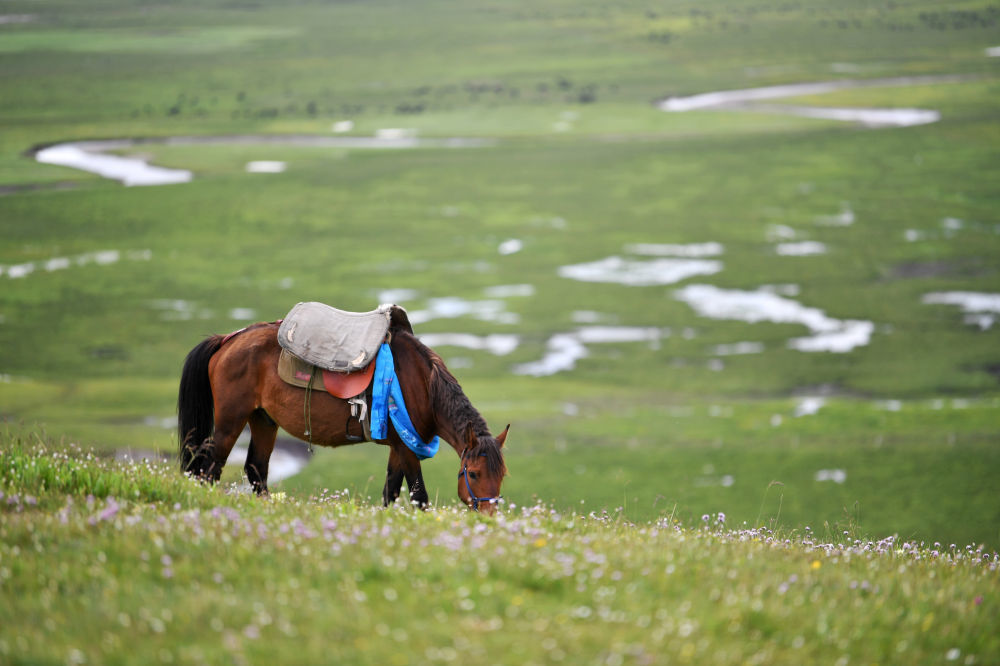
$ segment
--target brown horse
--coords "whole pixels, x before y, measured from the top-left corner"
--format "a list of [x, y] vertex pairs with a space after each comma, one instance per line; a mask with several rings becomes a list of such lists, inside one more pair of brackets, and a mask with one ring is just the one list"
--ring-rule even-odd
[[[249, 422], [251, 437], [244, 471], [257, 494], [267, 494], [268, 464], [279, 426], [293, 436], [317, 445], [335, 447], [360, 441], [361, 425], [352, 417], [348, 402], [321, 391], [311, 391], [286, 384], [277, 374], [280, 347], [277, 339], [278, 323], [261, 323], [229, 336], [216, 335], [206, 338], [189, 353], [183, 366], [178, 399], [178, 417], [181, 471], [215, 483], [238, 437]], [[472, 405], [440, 357], [405, 329], [392, 327], [390, 343], [395, 369], [411, 421], [424, 442], [439, 434], [461, 456], [457, 495], [471, 508], [493, 515], [506, 469], [502, 449], [508, 430], [493, 438], [483, 417]], [[402, 441], [390, 423], [386, 443], [390, 449], [383, 499], [384, 506], [397, 500], [405, 476], [412, 502], [424, 507], [429, 503], [419, 459]], [[371, 403], [371, 385], [366, 398]]]

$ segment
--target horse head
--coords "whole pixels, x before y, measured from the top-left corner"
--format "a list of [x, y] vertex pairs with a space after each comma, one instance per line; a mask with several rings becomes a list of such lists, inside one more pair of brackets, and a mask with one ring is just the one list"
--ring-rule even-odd
[[460, 468], [458, 475], [458, 494], [461, 500], [472, 509], [488, 515], [494, 515], [501, 496], [500, 488], [507, 471], [504, 461], [502, 449], [510, 426], [508, 425], [498, 437], [487, 436], [477, 436], [470, 430], [467, 436], [466, 447], [461, 455]]

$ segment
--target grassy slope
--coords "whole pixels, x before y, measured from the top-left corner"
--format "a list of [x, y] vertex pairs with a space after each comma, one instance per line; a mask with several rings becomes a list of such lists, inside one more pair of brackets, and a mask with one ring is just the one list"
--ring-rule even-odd
[[[749, 521], [782, 496], [781, 519], [797, 527], [857, 518], [872, 534], [997, 544], [1000, 518], [996, 495], [996, 334], [963, 325], [955, 308], [920, 305], [922, 294], [947, 288], [998, 292], [996, 63], [981, 52], [996, 41], [995, 26], [939, 29], [937, 20], [963, 9], [988, 21], [991, 11], [976, 2], [875, 8], [861, 2], [788, 9], [700, 3], [661, 8], [641, 4], [463, 7], [441, 4], [298, 5], [282, 10], [191, 2], [154, 6], [33, 2], [3, 10], [38, 15], [36, 23], [5, 25], [0, 53], [0, 184], [76, 182], [77, 189], [0, 196], [0, 265], [113, 249], [152, 251], [146, 258], [0, 280], [0, 413], [15, 421], [43, 422], [51, 434], [108, 446], [172, 448], [168, 433], [145, 423], [170, 418], [179, 361], [203, 334], [240, 327], [228, 311], [249, 306], [262, 319], [280, 318], [295, 300], [317, 299], [356, 310], [371, 308], [383, 287], [418, 289], [412, 308], [440, 295], [479, 299], [492, 284], [531, 283], [536, 295], [506, 302], [522, 321], [511, 328], [467, 319], [430, 322], [419, 331], [517, 332], [525, 341], [511, 357], [445, 349], [446, 360], [472, 360], [455, 372], [492, 423], [515, 422], [507, 496], [524, 505], [535, 494], [562, 507], [617, 508], [644, 520], [675, 509], [687, 517], [720, 510]], [[835, 316], [870, 319], [879, 325], [871, 345], [846, 355], [802, 354], [784, 348], [801, 327], [700, 320], [666, 288], [578, 284], [555, 276], [558, 266], [620, 254], [626, 242], [723, 242], [725, 271], [700, 281], [746, 290], [777, 282], [801, 285], [800, 301]], [[141, 148], [160, 163], [195, 169], [197, 181], [180, 187], [126, 189], [71, 170], [34, 164], [22, 155], [32, 145], [70, 138], [254, 132], [317, 132], [350, 117], [359, 135], [390, 126], [417, 127], [423, 135], [502, 136], [494, 149], [386, 154], [285, 148]], [[848, 91], [807, 101], [939, 108], [943, 122], [920, 128], [878, 131], [758, 114], [655, 112], [650, 101], [666, 95], [845, 76], [872, 77], [958, 73], [978, 77], [964, 83], [906, 89]], [[572, 329], [572, 310], [604, 311], [623, 325], [669, 325], [675, 333], [654, 350], [641, 345], [597, 345], [572, 375], [530, 381], [508, 375], [512, 364], [538, 359], [550, 334]], [[348, 487], [377, 494], [385, 453], [370, 447], [327, 453], [289, 488]], [[831, 247], [822, 257], [776, 258], [765, 234], [776, 223]], [[793, 394], [823, 389], [841, 396], [813, 418], [793, 419]], [[714, 344], [761, 340], [765, 354], [725, 358], [721, 373], [710, 368]], [[286, 175], [257, 177], [242, 172], [249, 159], [285, 159], [291, 166]], [[454, 461], [427, 464], [432, 487], [451, 498]], [[858, 219], [852, 227], [830, 228], [814, 223], [848, 205]], [[812, 481], [817, 469], [847, 469], [844, 486]], [[193, 318], [173, 319], [159, 299], [185, 299]], [[501, 258], [496, 246], [507, 237], [524, 240], [523, 252]], [[899, 414], [872, 407], [871, 398], [906, 400]], [[966, 222], [955, 234], [941, 227], [945, 217]], [[582, 418], [566, 417], [565, 403], [578, 404]], [[971, 409], [954, 408], [953, 398], [973, 400]], [[904, 241], [911, 228], [925, 234], [919, 242]], [[732, 486], [713, 483], [729, 473]]]
[[728, 663], [881, 662], [940, 663], [943, 659], [990, 663], [1000, 657], [1000, 644], [994, 630], [1000, 613], [996, 555], [989, 552], [801, 532], [731, 529], [713, 513], [707, 526], [680, 526], [669, 520], [636, 524], [612, 517], [531, 506], [488, 521], [446, 508], [423, 513], [404, 508], [385, 511], [329, 492], [307, 500], [278, 497], [268, 501], [199, 486], [158, 465], [111, 463], [6, 436], [0, 452], [0, 587], [0, 657], [7, 663], [259, 662], [427, 663], [476, 660], [494, 663]]

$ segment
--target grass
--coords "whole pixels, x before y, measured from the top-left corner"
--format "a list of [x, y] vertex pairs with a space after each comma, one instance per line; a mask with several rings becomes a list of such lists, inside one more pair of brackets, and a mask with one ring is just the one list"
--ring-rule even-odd
[[997, 554], [973, 546], [924, 544], [897, 539], [867, 540], [858, 536], [742, 527], [716, 512], [695, 524], [676, 522], [667, 512], [655, 521], [636, 523], [598, 512], [560, 512], [540, 504], [509, 508], [494, 521], [446, 506], [422, 513], [405, 507], [383, 510], [339, 493], [274, 495], [269, 501], [197, 485], [154, 463], [122, 464], [7, 436], [0, 457], [0, 582], [7, 602], [1, 611], [0, 652], [9, 663], [262, 660], [418, 663], [478, 659], [496, 663], [709, 661], [713, 663], [878, 661], [990, 663], [1000, 652], [994, 629], [998, 618]]

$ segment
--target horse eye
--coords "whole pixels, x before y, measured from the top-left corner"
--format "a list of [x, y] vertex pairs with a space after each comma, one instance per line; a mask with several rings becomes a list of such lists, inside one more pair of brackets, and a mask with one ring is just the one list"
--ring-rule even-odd
[[469, 470], [468, 475], [472, 480], [477, 480], [478, 476], [477, 472], [470, 471]]

